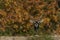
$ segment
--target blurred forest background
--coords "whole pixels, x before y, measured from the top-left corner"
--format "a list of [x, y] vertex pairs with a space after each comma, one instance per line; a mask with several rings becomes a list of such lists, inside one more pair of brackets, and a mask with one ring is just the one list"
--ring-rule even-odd
[[[39, 24], [39, 30], [38, 30], [37, 34], [42, 34], [42, 33], [51, 34], [53, 33], [53, 34], [60, 34], [60, 9], [58, 8], [57, 1], [56, 0], [0, 0], [0, 35], [34, 35], [35, 34], [35, 32], [33, 27], [34, 27], [33, 23], [30, 22], [30, 20], [41, 20], [42, 18], [43, 22]], [[41, 19], [40, 18], [41, 17]], [[42, 16], [42, 17], [41, 16]]]

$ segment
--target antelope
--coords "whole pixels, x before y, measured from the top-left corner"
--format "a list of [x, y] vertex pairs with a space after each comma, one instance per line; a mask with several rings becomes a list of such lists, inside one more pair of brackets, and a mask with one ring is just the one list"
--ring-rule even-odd
[[43, 22], [45, 20], [42, 20], [42, 16], [43, 16], [42, 14], [38, 20], [36, 20], [31, 16], [30, 22], [33, 23], [34, 27], [34, 30], [37, 32], [39, 28], [39, 24]]

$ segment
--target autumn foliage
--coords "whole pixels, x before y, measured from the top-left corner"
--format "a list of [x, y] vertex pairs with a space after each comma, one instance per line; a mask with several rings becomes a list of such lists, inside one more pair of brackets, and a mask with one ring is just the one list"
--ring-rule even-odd
[[[35, 29], [32, 27], [34, 27], [33, 23], [30, 22], [30, 20], [40, 20], [42, 19], [43, 21], [44, 22], [40, 23], [39, 28], [40, 26], [39, 30], [40, 28], [39, 33], [41, 32], [44, 33], [42, 32], [47, 33], [53, 33], [60, 34], [60, 11], [57, 5], [57, 4], [56, 0], [0, 0], [0, 35], [14, 35], [27, 34], [28, 35], [29, 34], [33, 34], [30, 32], [35, 32], [31, 30]], [[40, 17], [41, 17], [41, 19], [39, 19]], [[42, 15], [42, 17], [40, 16]]]

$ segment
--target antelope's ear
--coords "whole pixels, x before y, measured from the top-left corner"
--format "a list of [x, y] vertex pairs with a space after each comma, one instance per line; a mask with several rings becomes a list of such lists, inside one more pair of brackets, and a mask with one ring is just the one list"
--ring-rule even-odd
[[44, 20], [43, 19], [39, 22], [42, 23]]
[[34, 23], [34, 21], [33, 20], [29, 20], [29, 22]]

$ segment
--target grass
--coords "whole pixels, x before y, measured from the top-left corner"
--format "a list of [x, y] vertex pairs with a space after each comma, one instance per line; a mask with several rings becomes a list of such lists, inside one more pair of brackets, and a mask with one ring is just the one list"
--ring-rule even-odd
[[37, 36], [30, 37], [29, 36], [27, 40], [55, 40], [49, 35], [44, 35], [46, 34]]

